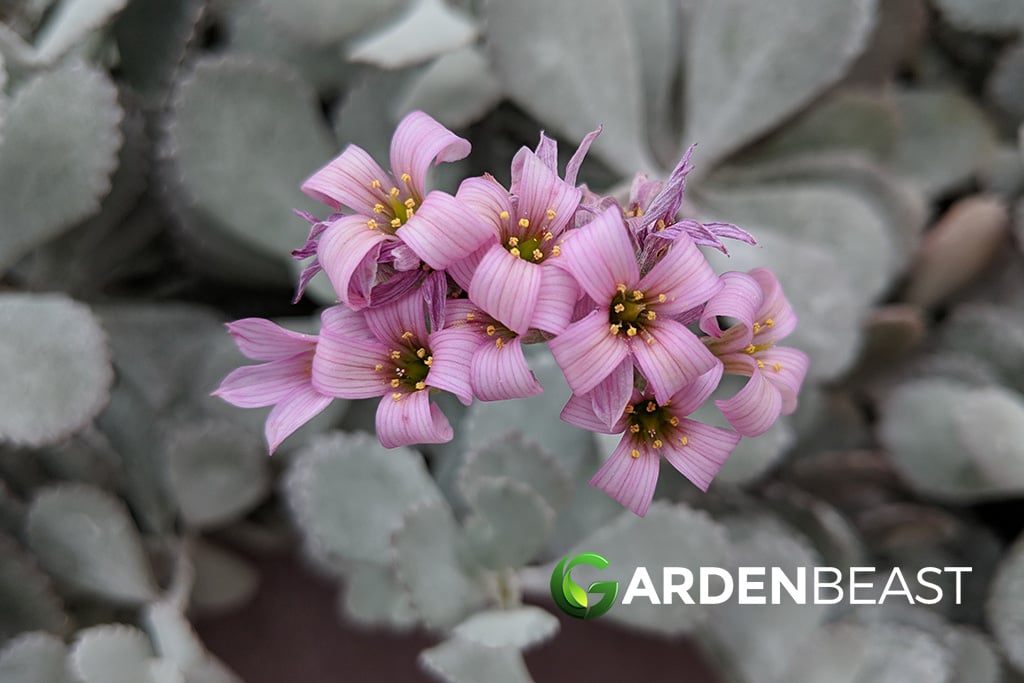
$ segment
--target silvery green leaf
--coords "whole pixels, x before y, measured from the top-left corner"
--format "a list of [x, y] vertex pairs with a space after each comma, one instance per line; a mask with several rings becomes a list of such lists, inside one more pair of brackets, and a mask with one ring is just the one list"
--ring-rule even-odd
[[243, 516], [267, 495], [270, 485], [269, 465], [264, 445], [243, 427], [227, 421], [210, 421], [181, 427], [169, 436], [163, 455], [168, 474], [168, 485], [185, 523], [197, 529], [222, 526]]
[[292, 71], [281, 65], [233, 57], [201, 59], [180, 82], [174, 95], [166, 129], [166, 150], [187, 211], [199, 215], [227, 238], [287, 264], [296, 272], [300, 267], [288, 254], [305, 240], [309, 226], [291, 212], [295, 207], [318, 212], [323, 208], [303, 196], [299, 184], [332, 157], [336, 149], [322, 118], [313, 88]]
[[[389, 158], [390, 142], [399, 119], [398, 104], [411, 88], [416, 75], [422, 72], [422, 68], [394, 71], [389, 71], [368, 67], [362, 77], [352, 84], [340, 105], [333, 113], [332, 117], [334, 134], [341, 146], [356, 144], [382, 163]], [[428, 174], [428, 178], [436, 173], [438, 167], [433, 167]]]
[[413, 0], [413, 6], [381, 30], [354, 41], [349, 50], [349, 57], [352, 61], [368, 63], [386, 69], [396, 69], [410, 66], [470, 45], [477, 38], [477, 30], [473, 21], [462, 12], [451, 7], [441, 0]]
[[82, 42], [90, 33], [104, 25], [127, 4], [127, 0], [61, 0], [49, 14], [46, 23], [37, 35], [35, 43], [38, 59], [44, 63], [53, 63], [68, 51]]
[[222, 662], [205, 650], [192, 627], [182, 614], [173, 606], [165, 602], [156, 602], [147, 606], [143, 615], [143, 621], [152, 641], [154, 649], [158, 656], [175, 665], [184, 675], [187, 683], [242, 683], [241, 679], [227, 668]]
[[935, 4], [945, 19], [959, 28], [972, 31], [1001, 34], [1019, 32], [1024, 26], [1024, 6], [1017, 0], [935, 0]]
[[1024, 535], [1012, 545], [1002, 562], [992, 583], [987, 603], [987, 620], [1007, 659], [1018, 672], [1024, 673]]
[[[721, 661], [727, 662], [726, 669], [738, 672], [740, 680], [762, 683], [789, 681], [784, 674], [792, 656], [792, 644], [804, 642], [820, 628], [829, 611], [828, 606], [811, 604], [801, 605], [790, 602], [784, 596], [780, 604], [740, 604], [733, 599], [709, 609], [710, 617], [701, 632], [702, 640], [713, 642], [713, 648]], [[799, 567], [809, 568], [820, 564], [820, 559], [804, 538], [769, 517], [760, 516], [727, 521], [734, 550], [733, 560], [725, 565], [736, 572], [741, 567], [767, 567], [769, 572], [778, 567], [792, 577]], [[764, 576], [764, 590], [755, 592], [769, 599], [769, 576]]]
[[475, 47], [464, 47], [441, 56], [415, 78], [397, 104], [397, 114], [402, 116], [414, 110], [423, 110], [449, 128], [461, 128], [476, 122], [501, 100], [502, 94], [501, 87], [491, 70], [484, 55]]
[[982, 302], [959, 305], [944, 323], [939, 341], [943, 348], [971, 353], [975, 357], [993, 366], [1002, 381], [1020, 391], [1024, 391], [1024, 317], [1010, 308]]
[[0, 293], [0, 374], [4, 379], [0, 388], [0, 403], [5, 407], [0, 413], [0, 439], [24, 444], [37, 445], [54, 442], [80, 429], [100, 411], [109, 399], [109, 388], [113, 377], [105, 335], [89, 309], [61, 294], [38, 294]]
[[334, 433], [320, 436], [298, 452], [285, 480], [285, 492], [290, 506], [308, 543], [329, 556], [380, 564], [389, 561], [391, 549], [391, 535], [402, 523], [404, 514], [411, 506], [440, 501], [440, 495], [419, 454], [407, 448], [385, 449], [374, 436], [362, 433]]
[[673, 0], [634, 0], [628, 3], [628, 26], [638, 51], [645, 117], [647, 122], [650, 148], [656, 162], [663, 168], [672, 168], [677, 162], [681, 151], [679, 142], [680, 136], [678, 116], [674, 111], [676, 88], [682, 64], [682, 56], [688, 36], [688, 14], [684, 12], [686, 3], [680, 3]]
[[539, 494], [522, 482], [506, 477], [489, 477], [478, 480], [465, 494], [472, 511], [465, 521], [465, 533], [468, 544], [480, 564], [491, 569], [520, 568], [535, 558], [546, 544], [555, 523], [555, 512]]
[[544, 393], [534, 397], [496, 402], [474, 402], [469, 408], [460, 439], [461, 450], [473, 450], [485, 447], [497, 439], [509, 438], [515, 434], [523, 435], [554, 456], [570, 475], [574, 475], [583, 459], [594, 449], [591, 433], [561, 421], [559, 415], [571, 393], [553, 357], [546, 348], [529, 349], [527, 359], [537, 378], [544, 388]]
[[28, 632], [9, 642], [0, 652], [0, 679], [7, 683], [74, 683], [68, 664], [68, 650], [63, 641], [47, 633], [37, 632]]
[[989, 99], [993, 102], [1004, 112], [1017, 121], [1024, 120], [1024, 97], [1019, 86], [1024, 78], [1024, 42], [1019, 41], [1006, 49], [1000, 57], [986, 84], [986, 91]]
[[[640, 58], [633, 31], [628, 31], [629, 17], [627, 4], [617, 0], [591, 0], [584, 9], [572, 0], [529, 0], [509, 3], [495, 0], [485, 4], [483, 15], [484, 28], [493, 66], [511, 98], [539, 121], [573, 143], [601, 124], [605, 128], [595, 142], [592, 150], [616, 170], [625, 173], [652, 169], [653, 163], [647, 151]], [[523, 39], [529, 35], [529, 49], [524, 49]]]
[[1024, 403], [1019, 394], [997, 386], [974, 389], [966, 395], [951, 416], [958, 443], [970, 454], [984, 478], [994, 486], [997, 482], [999, 491], [1024, 491]]
[[56, 635], [65, 635], [70, 626], [71, 622], [52, 586], [50, 577], [38, 567], [34, 558], [23, 550], [21, 546], [8, 536], [0, 534], [0, 555], [5, 559], [0, 565], [0, 603], [5, 607], [0, 612], [0, 642], [4, 642], [24, 631], [43, 630]]
[[359, 562], [352, 570], [346, 573], [346, 588], [339, 604], [346, 618], [367, 626], [385, 626], [392, 629], [406, 629], [415, 625], [417, 616], [404, 589], [400, 586], [393, 566], [383, 566]]
[[259, 575], [254, 566], [240, 556], [220, 545], [198, 537], [192, 543], [191, 561], [194, 573], [194, 581], [190, 597], [192, 607], [204, 614], [222, 613], [236, 609], [247, 602], [256, 591], [259, 583]]
[[953, 659], [953, 674], [949, 683], [1000, 683], [1003, 679], [1001, 659], [995, 650], [990, 637], [974, 628], [966, 626], [949, 627], [948, 635], [943, 644], [950, 648]]
[[392, 556], [399, 584], [404, 587], [413, 607], [425, 625], [432, 628], [443, 629], [452, 627], [485, 602], [487, 594], [468, 555], [463, 538], [448, 506], [442, 502], [432, 502], [410, 508], [406, 514], [402, 524], [392, 536]]
[[48, 471], [57, 479], [88, 483], [104, 489], [116, 481], [115, 471], [121, 466], [120, 458], [101, 431], [91, 425], [68, 440], [38, 450], [35, 455]]
[[350, 0], [340, 3], [329, 0], [296, 0], [283, 4], [275, 0], [257, 0], [261, 8], [273, 22], [292, 33], [295, 37], [313, 44], [336, 43], [346, 38], [360, 34], [394, 15], [407, 4], [407, 0]]
[[547, 611], [535, 606], [527, 605], [521, 607], [506, 609], [494, 609], [476, 613], [458, 625], [453, 630], [453, 635], [480, 645], [497, 648], [506, 647], [524, 650], [548, 640], [556, 635], [560, 626], [558, 619]]
[[703, 164], [718, 160], [780, 123], [839, 79], [863, 49], [872, 29], [876, 2], [872, 0], [789, 0], [769, 4], [750, 0], [703, 2], [694, 15], [686, 65], [686, 141], [699, 142]]
[[26, 522], [26, 531], [29, 544], [43, 566], [62, 583], [80, 592], [102, 597], [111, 601], [131, 605], [153, 599], [157, 589], [141, 540], [128, 511], [122, 502], [101, 490], [85, 485], [64, 485], [44, 489], [37, 494], [30, 505]]
[[[1010, 198], [1024, 192], [1024, 159], [1017, 144], [1008, 144], [1002, 141], [980, 171], [979, 182], [983, 191], [994, 193], [1006, 198]], [[1024, 114], [1020, 117], [1024, 120]]]
[[787, 157], [819, 155], [840, 152], [858, 152], [875, 159], [884, 159], [898, 138], [900, 129], [898, 113], [893, 103], [883, 96], [867, 90], [848, 89], [837, 91], [810, 108], [787, 125], [742, 153], [739, 160], [746, 164]]
[[533, 683], [529, 674], [522, 656], [516, 649], [510, 647], [500, 648], [487, 647], [461, 638], [452, 638], [422, 652], [419, 659], [421, 666], [446, 683], [477, 683], [485, 680], [489, 683]]
[[991, 124], [973, 100], [958, 91], [950, 89], [895, 90], [893, 96], [903, 122], [902, 134], [890, 157], [890, 164], [899, 172], [904, 174], [933, 197], [967, 181], [995, 148], [995, 135]]
[[154, 104], [159, 104], [166, 95], [172, 78], [185, 56], [187, 46], [194, 38], [206, 4], [205, 0], [148, 0], [144, 2], [131, 2], [113, 21], [112, 30], [120, 57], [119, 71], [135, 91]]
[[291, 67], [322, 92], [334, 92], [345, 87], [353, 74], [355, 68], [346, 61], [343, 47], [334, 42], [322, 44], [313, 44], [279, 28], [257, 0], [240, 0], [229, 7], [225, 18], [231, 52], [283, 63]]
[[158, 662], [146, 634], [134, 627], [122, 624], [107, 624], [91, 627], [79, 632], [71, 649], [71, 665], [76, 677], [84, 683], [167, 683], [176, 680], [158, 669], [153, 676], [152, 666]]
[[504, 439], [496, 440], [467, 454], [458, 475], [459, 490], [464, 498], [471, 499], [470, 495], [485, 479], [503, 477], [523, 484], [540, 495], [553, 511], [558, 511], [567, 503], [572, 491], [572, 481], [562, 465], [548, 452], [530, 441], [528, 437], [518, 433]]
[[926, 36], [930, 15], [930, 8], [925, 0], [879, 0], [874, 30], [863, 52], [851, 67], [844, 81], [852, 84], [872, 86], [887, 86], [901, 67], [913, 62]]
[[[698, 566], [722, 566], [730, 561], [731, 546], [724, 528], [704, 513], [680, 504], [672, 505], [655, 500], [644, 519], [626, 511], [615, 520], [577, 543], [572, 552], [595, 552], [609, 561], [610, 566], [600, 571], [581, 566], [573, 571], [573, 581], [584, 587], [597, 580], [618, 582], [620, 594], [624, 596], [636, 566], [646, 567], [655, 586], [659, 586], [663, 567], [687, 567], [696, 575]], [[617, 604], [603, 617], [637, 630], [669, 636], [692, 632], [702, 624], [708, 615], [707, 608], [699, 604], [687, 605], [677, 596], [671, 605], [654, 605], [645, 598], [638, 598], [629, 605]]]
[[[0, 226], [0, 271], [6, 270], [31, 249], [60, 234], [99, 209], [101, 198], [110, 190], [110, 177], [117, 165], [117, 154], [122, 142], [119, 126], [122, 116], [115, 88], [105, 73], [79, 63], [71, 62], [32, 77], [15, 92], [7, 108], [0, 145]], [[24, 172], [29, 164], [33, 173]]]

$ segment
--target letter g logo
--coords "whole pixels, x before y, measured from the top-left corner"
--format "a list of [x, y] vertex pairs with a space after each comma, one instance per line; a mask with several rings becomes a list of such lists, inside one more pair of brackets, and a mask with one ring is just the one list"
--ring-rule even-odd
[[[578, 565], [588, 565], [602, 570], [610, 564], [605, 558], [594, 553], [582, 553], [570, 559], [568, 555], [560, 561], [553, 571], [550, 583], [551, 594], [557, 605], [567, 614], [576, 618], [593, 619], [606, 613], [614, 603], [618, 590], [618, 581], [603, 581], [593, 582], [586, 591], [571, 580], [571, 569]], [[601, 594], [601, 598], [595, 605], [589, 606], [589, 593]]]

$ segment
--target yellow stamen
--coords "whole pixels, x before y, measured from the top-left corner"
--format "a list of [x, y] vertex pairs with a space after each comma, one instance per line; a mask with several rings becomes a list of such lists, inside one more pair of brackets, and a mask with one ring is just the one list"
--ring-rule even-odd
[[397, 187], [393, 187], [389, 190], [389, 194], [393, 197], [397, 197], [400, 195], [400, 191]]
[[379, 363], [374, 365], [374, 371], [380, 371], [383, 369], [383, 365]]
[[396, 392], [392, 394], [392, 399], [396, 402], [400, 401], [402, 397], [402, 395], [400, 392]]
[[554, 256], [559, 256], [561, 252], [559, 247], [558, 245], [554, 245], [551, 249], [551, 255]]
[[614, 312], [618, 313], [622, 313], [625, 309], [624, 305], [621, 303], [617, 303], [613, 308]]
[[395, 378], [390, 381], [391, 386], [394, 388], [398, 388], [400, 384], [400, 380], [396, 378]]
[[422, 381], [417, 381], [414, 386], [416, 390], [423, 390], [426, 386], [424, 382]]
[[621, 327], [621, 324], [611, 324], [610, 327], [610, 331], [613, 335], [617, 335], [620, 331]]
[[369, 229], [374, 230], [378, 228], [378, 225], [376, 221], [372, 219], [371, 219], [367, 221], [367, 225]]
[[427, 356], [427, 358], [423, 360], [425, 366], [430, 367], [432, 364], [432, 356]]
[[509, 250], [509, 251], [513, 256], [518, 257], [520, 256], [520, 252], [518, 248], [514, 247]]
[[674, 426], [674, 427], [679, 425], [679, 421], [678, 417], [674, 416], [672, 416], [669, 421], [670, 425]]
[[401, 226], [401, 221], [400, 219], [396, 217], [390, 221], [390, 225], [395, 228], [397, 228]]
[[659, 449], [663, 446], [663, 442], [659, 439], [655, 439], [652, 444], [652, 445], [655, 449]]
[[542, 259], [543, 257], [543, 252], [542, 252], [538, 249], [534, 249], [532, 253], [532, 255], [533, 259], [538, 261]]
[[631, 325], [630, 325], [627, 330], [627, 336], [632, 337], [636, 336], [637, 332], [637, 329]]
[[385, 208], [383, 205], [378, 203], [379, 204], [375, 204], [373, 209], [374, 213], [380, 214], [384, 214], [385, 212]]
[[625, 412], [627, 414], [632, 414], [636, 411], [635, 410], [633, 405], [627, 405]]
[[403, 182], [407, 183], [411, 182], [411, 175], [407, 173], [403, 173], [400, 177]]
[[414, 335], [411, 331], [404, 331], [401, 336], [402, 340], [407, 340], [411, 339]]
[[646, 406], [646, 408], [645, 408], [647, 412], [654, 412], [657, 408], [657, 404], [653, 401], [649, 401]]
[[409, 198], [404, 201], [404, 205], [409, 209], [414, 209], [416, 205], [416, 203], [414, 199], [413, 198]]
[[619, 293], [625, 293], [627, 289], [626, 285], [622, 283], [619, 283], [616, 288]]
[[380, 188], [381, 184], [379, 180], [377, 179], [373, 179], [370, 184], [372, 188]]
[[421, 359], [425, 358], [426, 352], [425, 348], [419, 348], [416, 352], [417, 357]]
[[632, 458], [636, 459], [640, 457], [640, 453], [637, 449], [633, 449], [632, 448], [631, 453]]
[[488, 325], [485, 330], [488, 336], [492, 336], [496, 333], [496, 329], [494, 325]]
[[751, 344], [749, 344], [744, 350], [746, 354], [751, 354], [755, 353], [757, 349], [756, 349], [755, 345]]
[[680, 439], [680, 443], [683, 447], [684, 446], [688, 445], [688, 437], [684, 436], [683, 435]]
[[401, 353], [397, 350], [393, 350], [390, 354], [391, 359], [396, 360], [397, 360], [401, 357]]
[[638, 290], [633, 290], [631, 294], [632, 298], [636, 301], [642, 300], [644, 296], [643, 292], [642, 292]]
[[516, 247], [519, 243], [519, 238], [515, 236], [511, 236], [508, 241], [509, 246]]
[[764, 368], [764, 364], [763, 361], [759, 360], [756, 361], [758, 369], [762, 369]]
[[519, 227], [524, 228], [528, 228], [530, 224], [529, 220], [526, 218], [519, 218], [518, 223]]
[[667, 299], [666, 295], [664, 293], [660, 293], [657, 298], [659, 303], [664, 303]]
[[466, 320], [469, 321], [473, 321], [475, 318], [475, 314], [471, 312], [466, 314]]
[[504, 348], [505, 344], [503, 339], [499, 337], [500, 338], [496, 338], [495, 343], [496, 348], [500, 349]]
[[771, 318], [767, 318], [765, 321], [765, 325], [770, 328], [774, 326], [774, 320]]
[[499, 217], [503, 220], [507, 220], [510, 216], [509, 212], [505, 210], [504, 210], [499, 213]]
[[556, 216], [556, 212], [552, 209], [549, 208], [546, 212], [546, 215], [549, 220], [553, 220]]
[[782, 367], [780, 363], [774, 363], [772, 367], [776, 372], [781, 371]]
[[646, 316], [648, 320], [655, 320], [656, 318], [656, 312], [652, 310], [648, 310], [647, 312], [646, 310]]
[[666, 228], [666, 224], [664, 220], [663, 219], [659, 219], [656, 223], [656, 227], [658, 231], [664, 230]]
[[549, 241], [553, 239], [553, 233], [549, 231], [543, 234], [543, 241]]
[[753, 327], [753, 333], [756, 334], [760, 332], [761, 325], [757, 322], [754, 322]]
[[639, 433], [640, 429], [639, 425], [635, 424], [631, 424], [628, 430], [632, 433]]

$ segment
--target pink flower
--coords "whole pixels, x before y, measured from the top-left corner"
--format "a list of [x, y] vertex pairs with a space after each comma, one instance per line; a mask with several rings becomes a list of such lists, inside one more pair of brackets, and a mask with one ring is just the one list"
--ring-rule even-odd
[[[776, 342], [784, 338], [796, 328], [797, 318], [785, 297], [774, 274], [767, 269], [757, 268], [747, 274], [735, 272], [725, 273], [722, 277], [724, 288], [708, 302], [701, 317], [700, 328], [711, 336], [704, 339], [709, 349], [723, 361], [726, 373], [748, 376], [750, 380], [733, 398], [715, 402], [731, 425], [743, 436], [757, 436], [767, 431], [780, 415], [789, 415], [797, 408], [797, 396], [809, 365], [809, 359], [805, 353], [795, 348], [775, 346]], [[723, 332], [718, 323], [718, 315], [738, 319], [738, 323]]]
[[[303, 192], [337, 210], [347, 207], [353, 215], [335, 214], [322, 224], [314, 224], [308, 243], [295, 253], [299, 256], [310, 254], [311, 242], [316, 241], [316, 262], [306, 270], [323, 268], [343, 303], [355, 309], [382, 302], [378, 292], [371, 303], [371, 291], [388, 279], [397, 278], [401, 284], [392, 287], [389, 298], [397, 298], [416, 285], [428, 270], [440, 271], [479, 248], [492, 234], [486, 222], [450, 195], [436, 190], [425, 195], [425, 176], [431, 164], [462, 159], [470, 152], [470, 144], [421, 111], [408, 114], [398, 125], [391, 144], [391, 174], [384, 171], [362, 148], [350, 144], [339, 156], [302, 183]], [[311, 276], [304, 274], [303, 283]]]
[[246, 318], [226, 325], [240, 351], [248, 358], [268, 362], [239, 368], [230, 373], [213, 394], [238, 407], [251, 408], [273, 405], [265, 426], [265, 434], [270, 453], [274, 452], [283, 440], [327, 407], [332, 399], [314, 389], [311, 382], [311, 370], [318, 337], [284, 329], [265, 319]]
[[574, 394], [588, 394], [611, 376], [619, 410], [625, 404], [631, 391], [634, 362], [646, 379], [657, 401], [664, 402], [718, 364], [717, 360], [686, 326], [673, 318], [702, 303], [718, 292], [722, 285], [702, 254], [686, 235], [680, 235], [660, 261], [642, 277], [636, 259], [635, 249], [618, 207], [610, 207], [585, 226], [574, 231], [562, 247], [562, 256], [557, 262], [573, 276], [592, 301], [591, 310], [548, 343]]
[[382, 396], [376, 415], [376, 431], [381, 443], [387, 448], [424, 443], [442, 443], [451, 440], [453, 433], [451, 425], [438, 406], [430, 402], [430, 390], [451, 391], [465, 406], [471, 402], [470, 361], [481, 340], [472, 330], [452, 328], [428, 331], [423, 302], [419, 296], [411, 295], [382, 306], [355, 312], [336, 305], [322, 314], [323, 326], [312, 365], [312, 385], [323, 393], [332, 396], [354, 399]]
[[483, 311], [469, 300], [449, 300], [446, 309], [446, 327], [470, 329], [478, 336], [478, 345], [472, 353], [470, 378], [473, 395], [483, 401], [490, 401], [529, 397], [542, 393], [543, 389], [528, 366], [524, 354], [520, 336]]
[[568, 323], [578, 292], [572, 277], [554, 265], [560, 252], [559, 238], [573, 217], [580, 200], [580, 191], [559, 178], [536, 154], [524, 148], [513, 163], [513, 180], [511, 192], [505, 189], [490, 175], [464, 180], [456, 198], [473, 209], [489, 226], [496, 240], [465, 261], [454, 266], [451, 271], [454, 280], [466, 289], [471, 300], [495, 319], [517, 334], [525, 334], [531, 327], [557, 335]]
[[623, 433], [622, 439], [610, 457], [592, 478], [590, 484], [603, 491], [639, 516], [645, 516], [653, 497], [662, 457], [704, 492], [741, 438], [733, 431], [708, 425], [686, 418], [707, 399], [717, 386], [722, 374], [722, 366], [716, 365], [667, 400], [659, 401], [649, 392], [635, 391], [620, 417], [610, 428], [595, 414], [589, 401], [576, 395], [572, 396], [561, 414], [563, 420], [589, 430], [609, 434]]

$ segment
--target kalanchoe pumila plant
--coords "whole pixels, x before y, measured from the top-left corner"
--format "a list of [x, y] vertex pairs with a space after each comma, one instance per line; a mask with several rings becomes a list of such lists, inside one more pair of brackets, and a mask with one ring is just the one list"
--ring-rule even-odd
[[[522, 344], [547, 342], [573, 393], [561, 418], [590, 431], [624, 435], [620, 444], [590, 482], [640, 516], [647, 514], [662, 457], [704, 491], [742, 437], [763, 434], [781, 414], [791, 414], [809, 362], [803, 352], [774, 345], [795, 328], [796, 319], [770, 270], [717, 275], [698, 247], [703, 244], [725, 251], [723, 236], [754, 244], [753, 237], [736, 226], [678, 218], [693, 148], [689, 149], [664, 185], [638, 174], [626, 206], [576, 184], [576, 175], [597, 130], [585, 138], [560, 178], [554, 141], [542, 134], [537, 150], [521, 149], [513, 159], [511, 188], [503, 188], [490, 174], [464, 179], [455, 195], [425, 189], [429, 165], [466, 157], [470, 144], [420, 111], [402, 119], [391, 142], [391, 171], [386, 171], [354, 144], [303, 183], [302, 190], [336, 211], [323, 221], [303, 213], [313, 226], [307, 243], [293, 255], [312, 260], [300, 277], [299, 293], [321, 269], [333, 285], [339, 304], [324, 311], [318, 337], [284, 331], [267, 321], [247, 319], [228, 326], [244, 355], [267, 364], [240, 368], [227, 377], [215, 394], [240, 407], [275, 405], [265, 429], [270, 450], [335, 398], [381, 398], [376, 415], [377, 437], [386, 448], [451, 441], [453, 427], [430, 395], [449, 391], [463, 404], [534, 396], [543, 390], [526, 363]], [[688, 417], [713, 394], [725, 372], [751, 378], [735, 397], [715, 402], [735, 431], [706, 425]], [[738, 321], [723, 331], [720, 316]]]

